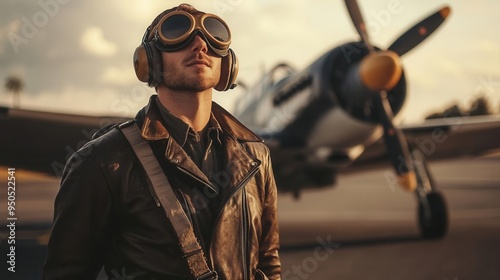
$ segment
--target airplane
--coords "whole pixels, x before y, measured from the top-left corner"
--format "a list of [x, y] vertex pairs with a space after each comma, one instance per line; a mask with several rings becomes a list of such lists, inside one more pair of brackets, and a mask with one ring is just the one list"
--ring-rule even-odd
[[394, 118], [401, 110], [406, 98], [406, 82], [401, 57], [425, 40], [444, 22], [451, 12], [450, 7], [445, 6], [408, 29], [385, 50], [371, 44], [357, 0], [345, 0], [347, 10], [361, 40], [340, 45], [326, 52], [304, 70], [298, 71], [285, 63], [278, 64], [268, 72], [236, 103], [234, 115], [243, 123], [258, 133], [270, 148], [277, 182], [281, 192], [291, 192], [298, 198], [302, 190], [309, 188], [320, 188], [334, 185], [337, 173], [389, 159], [397, 175], [388, 179], [388, 183], [393, 184], [398, 181], [403, 188], [416, 194], [418, 201], [418, 215], [421, 234], [424, 238], [441, 238], [446, 234], [448, 223], [447, 207], [443, 194], [437, 190], [427, 165], [427, 158], [441, 158], [454, 155], [472, 153], [500, 147], [500, 126], [498, 118], [433, 120], [418, 126], [398, 126]]
[[[443, 7], [406, 31], [386, 50], [374, 46], [370, 42], [360, 10], [355, 0], [345, 0], [347, 8], [361, 41], [345, 43], [326, 52], [304, 70], [298, 71], [283, 63], [273, 68], [237, 102], [234, 114], [240, 121], [258, 133], [270, 149], [279, 192], [291, 192], [297, 199], [303, 189], [332, 187], [339, 172], [362, 172], [364, 168], [390, 162], [397, 176], [389, 177], [391, 183], [400, 183], [405, 189], [415, 193], [418, 203], [419, 227], [423, 238], [441, 238], [446, 235], [448, 224], [447, 206], [443, 195], [438, 191], [427, 165], [427, 159], [433, 159], [479, 153], [490, 150], [500, 148], [500, 117], [475, 117], [431, 120], [419, 125], [397, 125], [394, 118], [400, 111], [406, 99], [406, 82], [401, 56], [411, 50], [435, 31], [445, 20], [451, 11], [449, 7]], [[17, 167], [59, 176], [68, 157], [90, 139], [95, 132], [109, 124], [124, 122], [128, 118], [112, 117], [96, 117], [33, 111], [0, 107], [0, 131], [9, 131], [0, 137], [0, 165]]]

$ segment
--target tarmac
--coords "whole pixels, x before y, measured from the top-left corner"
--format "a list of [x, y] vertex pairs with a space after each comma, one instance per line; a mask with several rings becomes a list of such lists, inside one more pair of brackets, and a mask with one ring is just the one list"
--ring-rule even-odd
[[388, 169], [374, 170], [363, 173], [351, 173], [344, 176], [340, 175], [337, 187], [327, 190], [304, 193], [298, 202], [289, 197], [280, 197], [281, 256], [284, 280], [309, 279], [339, 279], [429, 280], [500, 279], [500, 158], [499, 154], [486, 157], [453, 159], [429, 164], [437, 189], [443, 193], [448, 204], [449, 226], [447, 236], [438, 240], [425, 240], [421, 238], [417, 222], [417, 201], [415, 196], [397, 188], [386, 181]]

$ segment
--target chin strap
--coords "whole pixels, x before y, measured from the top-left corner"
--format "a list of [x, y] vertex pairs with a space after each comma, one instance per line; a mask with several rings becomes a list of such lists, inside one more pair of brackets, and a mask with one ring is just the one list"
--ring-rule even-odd
[[147, 174], [155, 192], [165, 212], [167, 217], [171, 223], [178, 238], [184, 258], [186, 260], [192, 275], [196, 280], [217, 280], [218, 278], [216, 271], [212, 271], [209, 267], [203, 251], [194, 233], [193, 227], [185, 213], [166, 176], [147, 141], [142, 138], [141, 133], [137, 125], [132, 120], [119, 126], [121, 130], [129, 142]]

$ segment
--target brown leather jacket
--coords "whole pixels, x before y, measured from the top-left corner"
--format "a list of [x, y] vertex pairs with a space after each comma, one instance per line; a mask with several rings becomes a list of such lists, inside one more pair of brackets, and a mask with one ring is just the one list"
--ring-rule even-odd
[[[118, 128], [113, 128], [87, 144], [69, 159], [62, 177], [61, 187], [55, 202], [54, 224], [48, 247], [47, 258], [44, 269], [44, 279], [95, 279], [103, 264], [109, 279], [159, 280], [164, 279], [190, 279], [188, 267], [181, 255], [177, 239], [165, 214], [157, 202], [150, 184], [144, 171], [124, 136]], [[277, 192], [271, 166], [269, 151], [260, 138], [242, 125], [221, 107], [214, 103], [212, 112], [222, 128], [228, 168], [220, 175], [229, 181], [222, 197], [221, 208], [213, 226], [210, 247], [205, 249], [209, 265], [218, 273], [220, 279], [236, 280], [253, 279], [280, 279], [279, 244], [277, 214]], [[185, 160], [182, 148], [176, 144], [161, 122], [158, 109], [150, 99], [149, 105], [139, 112], [135, 120], [142, 128], [142, 135], [150, 144], [174, 187], [197, 186], [203, 189], [205, 182], [189, 162]], [[188, 192], [187, 196], [180, 200], [193, 223], [196, 231], [196, 194]]]

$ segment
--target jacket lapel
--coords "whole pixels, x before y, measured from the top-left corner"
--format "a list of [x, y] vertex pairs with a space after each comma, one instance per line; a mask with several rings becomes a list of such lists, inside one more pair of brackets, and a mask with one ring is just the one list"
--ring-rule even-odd
[[[219, 123], [223, 131], [223, 145], [225, 145], [225, 168], [216, 174], [216, 180], [219, 186], [225, 189], [224, 192], [233, 193], [233, 189], [245, 182], [260, 165], [260, 161], [251, 157], [241, 143], [250, 142], [263, 142], [263, 140], [243, 125], [217, 103], [212, 102], [212, 112]], [[188, 174], [218, 192], [206, 176], [187, 155], [183, 149], [175, 142], [161, 121], [161, 116], [159, 110], [155, 104], [156, 95], [152, 95], [149, 103], [145, 109], [144, 119], [141, 131], [143, 138], [148, 141], [167, 140], [165, 155], [166, 160], [177, 166], [182, 171]]]

